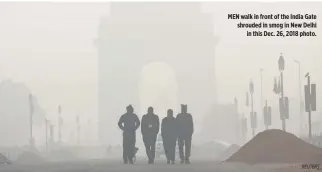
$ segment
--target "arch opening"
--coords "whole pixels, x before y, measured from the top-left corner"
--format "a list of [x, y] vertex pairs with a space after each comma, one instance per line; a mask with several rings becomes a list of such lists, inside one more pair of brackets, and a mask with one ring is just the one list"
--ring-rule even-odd
[[151, 105], [154, 109], [154, 112], [159, 115], [160, 119], [166, 116], [166, 111], [170, 108], [174, 110], [176, 106], [177, 100], [177, 82], [175, 76], [175, 72], [170, 65], [164, 62], [152, 62], [147, 64], [142, 68], [140, 76], [139, 87], [139, 106], [140, 104], [139, 110], [140, 114], [144, 114], [147, 112], [147, 108]]

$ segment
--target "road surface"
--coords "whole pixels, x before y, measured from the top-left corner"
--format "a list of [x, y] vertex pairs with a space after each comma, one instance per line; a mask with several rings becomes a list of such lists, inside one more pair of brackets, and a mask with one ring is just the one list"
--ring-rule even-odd
[[165, 164], [165, 160], [158, 160], [152, 165], [143, 160], [137, 160], [136, 164], [132, 165], [125, 165], [119, 160], [107, 160], [86, 160], [70, 162], [48, 162], [40, 164], [22, 164], [0, 165], [0, 172], [124, 172], [128, 171], [135, 172], [196, 172], [275, 172], [278, 167], [266, 166], [262, 166], [258, 165], [254, 166], [244, 164], [228, 163], [218, 162], [206, 160], [192, 160], [192, 164]]

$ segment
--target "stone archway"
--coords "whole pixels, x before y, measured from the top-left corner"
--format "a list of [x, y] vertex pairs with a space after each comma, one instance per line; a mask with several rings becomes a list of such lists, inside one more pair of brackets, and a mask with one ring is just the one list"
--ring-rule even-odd
[[120, 135], [116, 124], [119, 116], [125, 112], [125, 108], [129, 103], [138, 108], [138, 88], [139, 74], [143, 66], [153, 61], [162, 61], [167, 63], [172, 66], [175, 71], [178, 85], [178, 102], [188, 104], [189, 111], [194, 115], [203, 115], [210, 107], [214, 103], [216, 96], [214, 60], [215, 58], [215, 50], [218, 40], [213, 33], [213, 20], [211, 14], [202, 13], [200, 3], [149, 2], [140, 3], [136, 2], [122, 3], [111, 2], [110, 7], [110, 16], [106, 18], [102, 18], [100, 22], [98, 37], [96, 41], [99, 57], [99, 130], [102, 143], [111, 143], [114, 139], [115, 134]]
[[160, 120], [166, 116], [167, 109], [172, 109], [176, 113], [177, 97], [177, 84], [175, 76], [175, 71], [171, 67], [171, 66], [166, 63], [162, 62], [153, 62], [144, 66], [141, 72], [140, 80], [139, 85], [139, 106], [137, 112], [141, 112], [139, 116], [144, 114], [147, 112], [147, 108], [151, 105], [154, 109], [155, 113], [159, 115]]

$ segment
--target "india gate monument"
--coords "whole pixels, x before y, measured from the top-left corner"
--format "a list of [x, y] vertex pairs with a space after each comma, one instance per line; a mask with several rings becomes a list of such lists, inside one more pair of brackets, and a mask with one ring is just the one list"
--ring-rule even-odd
[[117, 122], [119, 117], [126, 112], [126, 108], [130, 103], [134, 108], [135, 112], [141, 119], [142, 115], [137, 111], [140, 107], [139, 98], [139, 78], [142, 68], [146, 65], [153, 62], [163, 62], [168, 64], [175, 72], [175, 77], [177, 84], [177, 107], [174, 111], [175, 115], [180, 111], [180, 104], [188, 104], [188, 111], [194, 116], [202, 116], [209, 111], [216, 100], [215, 69], [215, 51], [218, 39], [214, 34], [213, 14], [209, 14], [203, 11], [200, 3], [149, 2], [140, 3], [136, 2], [111, 2], [108, 16], [101, 18], [99, 25], [97, 38], [95, 42], [98, 51], [99, 61], [99, 136], [101, 143], [110, 144], [121, 143], [119, 140], [115, 141], [116, 136], [121, 138], [121, 133], [117, 126]]

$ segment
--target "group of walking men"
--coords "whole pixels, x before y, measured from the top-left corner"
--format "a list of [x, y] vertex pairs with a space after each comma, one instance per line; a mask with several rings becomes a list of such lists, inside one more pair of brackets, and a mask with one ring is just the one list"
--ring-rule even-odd
[[[120, 117], [118, 124], [119, 128], [123, 131], [123, 158], [124, 164], [128, 163], [133, 164], [133, 159], [135, 155], [136, 131], [141, 125], [141, 132], [143, 137], [143, 141], [146, 149], [146, 153], [148, 157], [148, 163], [153, 165], [155, 157], [155, 152], [157, 137], [160, 129], [160, 125], [159, 118], [154, 112], [152, 107], [149, 107], [147, 114], [143, 115], [141, 122], [138, 117], [134, 112], [134, 108], [130, 105], [126, 108], [127, 112]], [[191, 114], [187, 113], [187, 105], [181, 105], [181, 113], [174, 117], [172, 109], [168, 109], [166, 117], [162, 119], [161, 126], [161, 134], [163, 142], [164, 149], [167, 160], [167, 164], [175, 164], [175, 156], [176, 144], [178, 140], [180, 158], [182, 163], [191, 164], [189, 159], [191, 151], [191, 145], [192, 135], [194, 131], [193, 119]]]

